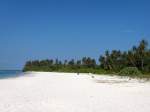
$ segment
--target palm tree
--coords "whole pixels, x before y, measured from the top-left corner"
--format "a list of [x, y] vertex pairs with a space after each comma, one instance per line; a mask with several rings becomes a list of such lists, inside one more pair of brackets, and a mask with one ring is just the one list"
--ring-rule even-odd
[[144, 67], [144, 59], [146, 56], [147, 49], [148, 45], [148, 42], [146, 40], [142, 40], [139, 45], [138, 48], [138, 53], [141, 63], [141, 68], [143, 71]]
[[106, 50], [105, 54], [105, 58], [106, 66], [108, 70], [112, 70], [113, 67], [111, 65], [111, 59], [110, 54], [108, 50]]
[[75, 63], [74, 59], [71, 60], [67, 63], [71, 66], [74, 66], [75, 64]]
[[82, 65], [85, 66], [86, 66], [86, 59], [87, 61], [86, 57], [83, 57], [82, 60]]
[[77, 65], [80, 66], [81, 66], [81, 60], [77, 60]]
[[106, 69], [105, 57], [101, 55], [99, 58], [99, 62], [101, 67], [105, 69]]
[[134, 66], [132, 67], [136, 67], [136, 64], [135, 57], [132, 51], [130, 50], [129, 50], [127, 55], [128, 63], [128, 64]]
[[68, 62], [66, 59], [64, 62], [64, 66], [66, 66]]

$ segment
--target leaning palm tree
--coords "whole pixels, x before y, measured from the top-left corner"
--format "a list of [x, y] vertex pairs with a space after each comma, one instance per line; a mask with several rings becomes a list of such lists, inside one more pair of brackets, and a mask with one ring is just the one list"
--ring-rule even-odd
[[142, 40], [141, 42], [140, 40], [140, 43], [137, 49], [137, 54], [139, 58], [140, 62], [141, 70], [145, 69], [144, 68], [144, 60], [147, 55], [147, 53], [146, 53], [148, 49], [148, 42], [146, 40]]
[[134, 56], [133, 51], [129, 50], [127, 54], [128, 65], [133, 66], [131, 67], [136, 67], [135, 54]]

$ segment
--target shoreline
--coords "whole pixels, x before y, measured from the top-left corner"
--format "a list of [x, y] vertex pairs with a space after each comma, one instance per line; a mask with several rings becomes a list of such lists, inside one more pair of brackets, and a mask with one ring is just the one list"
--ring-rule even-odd
[[125, 78], [129, 78], [131, 80], [132, 79], [139, 80], [150, 81], [150, 79], [149, 75], [146, 75], [142, 76], [144, 75], [140, 76], [130, 76], [126, 75], [128, 76], [123, 76], [115, 74], [110, 74], [112, 73], [108, 74], [103, 74], [89, 73], [80, 73], [78, 74], [78, 72], [60, 72], [54, 71], [54, 72], [40, 71], [26, 71], [26, 72], [22, 72], [26, 74], [27, 73], [27, 74], [30, 73], [28, 74], [33, 73], [54, 73], [67, 74], [72, 74], [84, 75], [88, 75], [101, 76], [108, 76], [112, 77]]

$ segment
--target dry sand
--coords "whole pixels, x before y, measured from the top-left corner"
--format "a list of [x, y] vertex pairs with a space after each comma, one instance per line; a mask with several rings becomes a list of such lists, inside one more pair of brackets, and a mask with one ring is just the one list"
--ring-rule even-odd
[[128, 78], [123, 78], [107, 76], [97, 76], [91, 77], [91, 75], [82, 74], [78, 75], [75, 73], [61, 73], [31, 72], [22, 77], [6, 79], [0, 79], [0, 112], [150, 112], [150, 82], [140, 82], [136, 80], [128, 80]]

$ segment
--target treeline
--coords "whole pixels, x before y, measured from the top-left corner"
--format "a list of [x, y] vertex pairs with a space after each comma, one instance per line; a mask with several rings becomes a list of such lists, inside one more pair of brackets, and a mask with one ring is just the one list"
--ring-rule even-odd
[[75, 59], [70, 60], [66, 60], [62, 61], [57, 59], [55, 60], [51, 59], [41, 60], [27, 61], [25, 65], [23, 70], [26, 71], [46, 71], [69, 72], [83, 72], [102, 73], [116, 73], [120, 71], [122, 69], [126, 67], [135, 67], [137, 68], [144, 73], [150, 73], [150, 50], [148, 47], [148, 42], [145, 40], [141, 40], [138, 46], [134, 46], [129, 50], [127, 51], [113, 50], [111, 52], [107, 50], [104, 55], [102, 55], [100, 56], [98, 61], [97, 62], [94, 58], [88, 57], [84, 57], [80, 60], [73, 60]]
[[105, 53], [103, 56], [100, 56], [99, 61], [101, 62], [100, 66], [105, 69], [108, 70], [118, 71], [126, 67], [135, 67], [142, 71], [143, 72], [150, 72], [150, 49], [148, 47], [148, 42], [146, 40], [142, 40], [142, 42], [141, 40], [138, 46], [133, 46], [132, 49], [131, 49], [127, 51], [122, 52], [119, 50], [112, 50], [111, 52], [107, 51]]
[[61, 61], [61, 60], [56, 59], [56, 60], [51, 59], [41, 60], [27, 61], [24, 68], [24, 71], [49, 71], [53, 72], [51, 71], [64, 72], [95, 72], [93, 71], [100, 68], [100, 66], [96, 64], [96, 60], [92, 58], [88, 57], [83, 57], [82, 60], [73, 60], [75, 59]]

